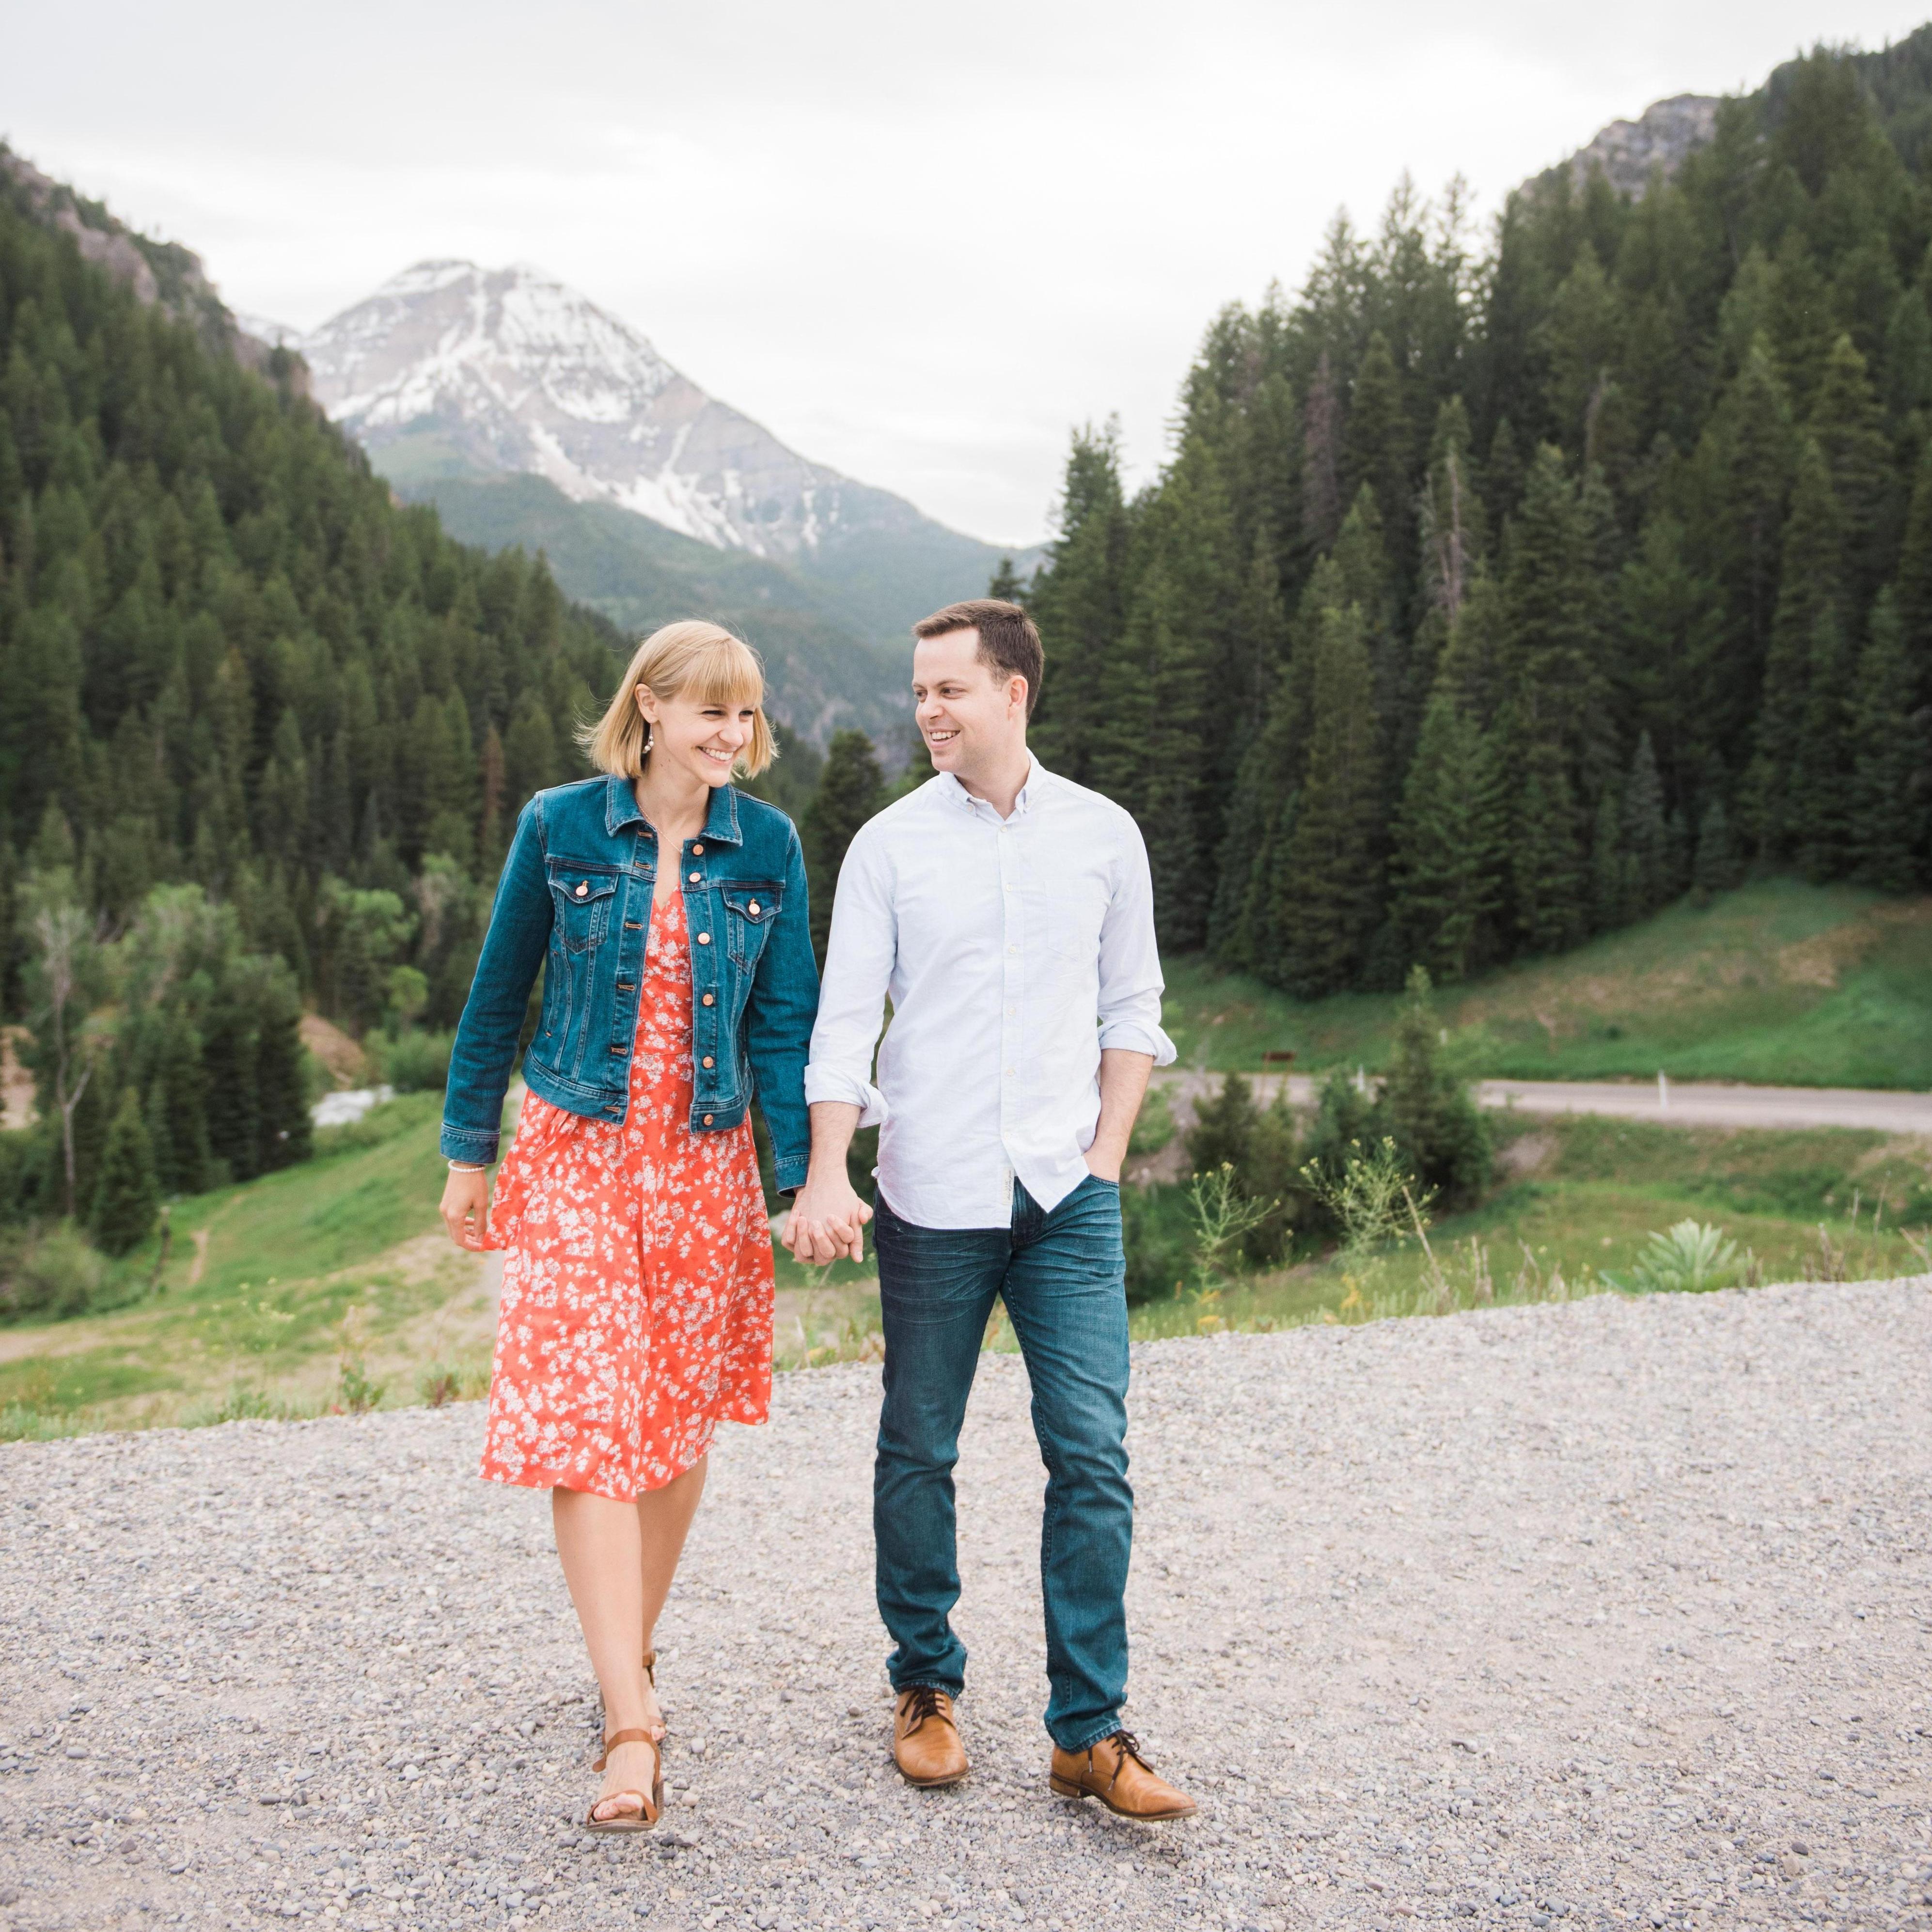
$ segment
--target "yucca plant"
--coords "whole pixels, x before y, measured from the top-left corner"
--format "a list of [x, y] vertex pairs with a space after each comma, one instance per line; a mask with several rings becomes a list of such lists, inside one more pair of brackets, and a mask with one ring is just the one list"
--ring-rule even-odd
[[1663, 1233], [1653, 1232], [1627, 1276], [1606, 1275], [1603, 1277], [1615, 1288], [1628, 1293], [1702, 1292], [1734, 1286], [1746, 1271], [1749, 1257], [1718, 1227], [1687, 1218]]

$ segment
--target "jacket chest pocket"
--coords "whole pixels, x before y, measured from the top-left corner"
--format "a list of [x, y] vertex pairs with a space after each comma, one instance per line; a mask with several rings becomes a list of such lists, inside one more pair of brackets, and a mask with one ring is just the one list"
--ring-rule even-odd
[[608, 930], [616, 902], [616, 875], [553, 860], [549, 867], [548, 881], [553, 901], [554, 935], [565, 952], [572, 954], [584, 953], [598, 944]]
[[722, 888], [729, 955], [739, 964], [749, 968], [757, 962], [780, 908], [782, 888], [777, 883], [734, 882]]

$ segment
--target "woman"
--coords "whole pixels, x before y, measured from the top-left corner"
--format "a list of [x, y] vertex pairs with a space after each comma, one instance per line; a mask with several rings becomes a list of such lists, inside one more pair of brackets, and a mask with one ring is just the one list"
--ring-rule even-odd
[[[706, 1454], [718, 1421], [762, 1422], [768, 1412], [772, 1342], [772, 1258], [748, 1107], [754, 1090], [767, 1123], [781, 1190], [802, 1184], [809, 1146], [802, 1077], [818, 994], [801, 844], [790, 819], [730, 784], [766, 767], [774, 753], [758, 658], [744, 643], [711, 623], [668, 625], [641, 644], [585, 749], [604, 776], [538, 793], [520, 814], [453, 1052], [441, 1144], [450, 1168], [440, 1211], [459, 1246], [507, 1249], [482, 1476], [551, 1490], [556, 1543], [605, 1706], [604, 1784], [586, 1821], [595, 1830], [639, 1830], [656, 1823], [662, 1805], [663, 1720], [655, 1691], [653, 1634], [704, 1486]], [[492, 1200], [488, 1172], [532, 983], [544, 969], [543, 1005], [523, 1063], [527, 1096]]]

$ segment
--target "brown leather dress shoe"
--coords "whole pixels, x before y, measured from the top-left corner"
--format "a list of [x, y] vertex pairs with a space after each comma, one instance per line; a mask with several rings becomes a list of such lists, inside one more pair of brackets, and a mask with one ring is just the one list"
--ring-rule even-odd
[[969, 1766], [953, 1715], [952, 1700], [945, 1693], [930, 1687], [912, 1687], [900, 1694], [896, 1705], [893, 1755], [898, 1768], [910, 1784], [923, 1789], [953, 1785], [967, 1776]]
[[1098, 1797], [1108, 1809], [1124, 1816], [1144, 1820], [1167, 1820], [1192, 1816], [1198, 1809], [1194, 1802], [1156, 1776], [1146, 1765], [1136, 1740], [1126, 1730], [1119, 1730], [1078, 1754], [1054, 1748], [1049, 1782], [1054, 1792], [1068, 1798]]

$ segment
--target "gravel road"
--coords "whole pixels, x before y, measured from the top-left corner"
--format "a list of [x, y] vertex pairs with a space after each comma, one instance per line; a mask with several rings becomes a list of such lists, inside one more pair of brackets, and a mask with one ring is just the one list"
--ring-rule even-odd
[[0, 1449], [0, 1926], [253, 1928], [297, 1918], [349, 1927], [1148, 1928], [1481, 1924], [1932, 1927], [1932, 1281], [1577, 1304], [1138, 1347], [1132, 1437], [1141, 1520], [1130, 1604], [1136, 1662], [1130, 1717], [1155, 1762], [1202, 1800], [1196, 1821], [1136, 1828], [1047, 1793], [1035, 1556], [1040, 1484], [1018, 1361], [986, 1359], [961, 1468], [971, 1778], [952, 1792], [914, 1794], [888, 1768], [882, 1639], [869, 1600], [868, 1472], [877, 1370], [844, 1367], [782, 1378], [771, 1427], [728, 1432], [662, 1643], [672, 1802], [655, 1834], [608, 1840], [580, 1832], [596, 1702], [550, 1550], [544, 1499], [476, 1481], [477, 1408], [110, 1437]]
[[[1907, 1090], [1816, 1088], [1708, 1082], [1624, 1081], [1586, 1082], [1490, 1080], [1474, 1083], [1474, 1091], [1483, 1106], [1538, 1114], [1588, 1114], [1653, 1120], [1665, 1125], [1774, 1129], [1827, 1127], [1874, 1130], [1890, 1133], [1932, 1136], [1932, 1094]], [[1168, 1088], [1178, 1120], [1192, 1120], [1194, 1103], [1219, 1090], [1224, 1076], [1191, 1068], [1157, 1072], [1154, 1082]], [[1246, 1076], [1262, 1101], [1270, 1100], [1285, 1077], [1294, 1106], [1312, 1108], [1321, 1082], [1313, 1076], [1256, 1074]]]

